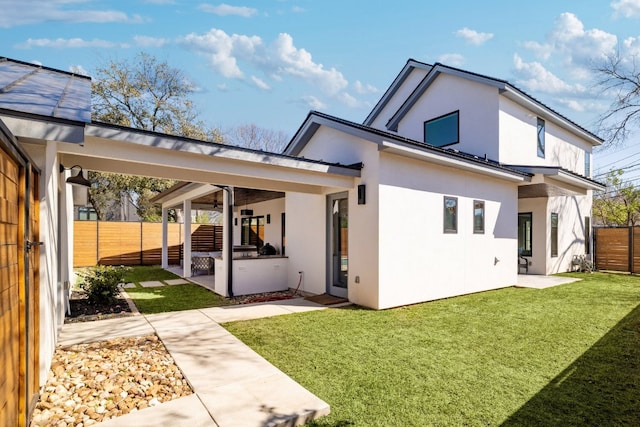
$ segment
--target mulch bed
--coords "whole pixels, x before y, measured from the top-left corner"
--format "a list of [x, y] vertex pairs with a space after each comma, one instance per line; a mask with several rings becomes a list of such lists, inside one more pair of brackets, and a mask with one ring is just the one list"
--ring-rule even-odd
[[120, 317], [131, 316], [133, 314], [125, 298], [119, 296], [113, 303], [105, 304], [96, 304], [88, 300], [87, 296], [84, 292], [76, 291], [72, 291], [70, 298], [70, 308], [71, 314], [66, 314], [65, 323], [72, 323], [106, 319]]

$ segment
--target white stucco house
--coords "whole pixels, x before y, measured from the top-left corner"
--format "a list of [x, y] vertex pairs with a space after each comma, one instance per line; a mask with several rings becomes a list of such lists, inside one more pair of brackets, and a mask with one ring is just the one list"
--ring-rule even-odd
[[[574, 255], [589, 254], [592, 191], [604, 187], [590, 178], [591, 152], [602, 140], [505, 81], [449, 67], [409, 60], [362, 124], [315, 112], [309, 113], [283, 153], [271, 153], [205, 142], [91, 121], [90, 109], [90, 78], [0, 57], [0, 226], [6, 243], [0, 257], [2, 274], [0, 315], [4, 325], [0, 341], [6, 363], [1, 375], [14, 380], [0, 382], [0, 416], [16, 425], [25, 424], [50, 365], [58, 333], [64, 319], [64, 284], [73, 281], [73, 192], [66, 180], [81, 169], [176, 179], [183, 184], [158, 197], [166, 224], [168, 208], [180, 207], [185, 215], [183, 276], [191, 277], [190, 210], [207, 208], [222, 210], [225, 228], [222, 251], [215, 256], [215, 291], [225, 296], [267, 290], [301, 287], [306, 293], [343, 296], [355, 303], [375, 310], [516, 285], [520, 256], [527, 260], [526, 273], [546, 275], [569, 270]], [[247, 245], [273, 244], [277, 256], [246, 257]], [[168, 268], [166, 228], [162, 264]]]

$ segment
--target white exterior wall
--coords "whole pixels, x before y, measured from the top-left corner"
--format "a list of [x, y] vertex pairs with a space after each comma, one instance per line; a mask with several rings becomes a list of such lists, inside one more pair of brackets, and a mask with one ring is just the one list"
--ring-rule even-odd
[[523, 165], [560, 166], [581, 175], [585, 175], [585, 152], [592, 153], [592, 146], [575, 135], [565, 130], [544, 117], [539, 117], [545, 120], [545, 158], [537, 156], [537, 120], [538, 116], [505, 97], [500, 97], [500, 111], [499, 115], [500, 127], [500, 154], [498, 160], [504, 164]]
[[498, 90], [493, 87], [450, 75], [441, 74], [431, 85], [401, 121], [398, 127], [398, 135], [419, 141], [424, 141], [424, 122], [455, 111], [459, 110], [459, 133], [460, 143], [445, 147], [455, 149], [482, 157], [486, 154], [491, 159], [497, 159], [498, 153]]
[[22, 144], [24, 148], [41, 172], [39, 185], [40, 207], [40, 241], [45, 242], [40, 248], [40, 299], [39, 304], [40, 326], [40, 383], [45, 384], [55, 348], [58, 334], [64, 321], [64, 312], [65, 308], [63, 288], [64, 281], [73, 279], [72, 267], [73, 253], [73, 204], [71, 186], [64, 183], [65, 175], [59, 174], [56, 142], [49, 142], [45, 145]]
[[[239, 245], [241, 242], [241, 222], [240, 209], [253, 209], [253, 216], [265, 216], [264, 235], [264, 244], [268, 243], [275, 247], [280, 254], [282, 250], [281, 239], [281, 215], [285, 210], [285, 199], [281, 198], [258, 203], [246, 205], [236, 205], [234, 211], [234, 218], [237, 218], [237, 225], [234, 225], [234, 245]], [[271, 222], [267, 225], [266, 218], [269, 213]]]
[[[360, 179], [357, 179], [353, 189], [348, 190], [349, 206], [349, 232], [348, 236], [349, 254], [348, 297], [351, 302], [372, 308], [378, 308], [378, 172], [379, 156], [377, 144], [323, 126], [319, 129], [300, 155], [309, 158], [314, 158], [345, 164], [360, 162], [364, 163]], [[315, 293], [325, 293], [327, 285], [327, 195], [346, 191], [339, 189], [327, 189], [324, 194], [316, 196], [286, 193], [286, 216], [287, 254], [289, 258], [290, 279], [298, 279], [297, 272], [304, 271], [304, 290]], [[359, 184], [366, 184], [366, 205], [357, 205], [357, 188]]]
[[386, 131], [386, 125], [390, 119], [414, 90], [426, 75], [428, 71], [418, 68], [413, 68], [409, 75], [398, 89], [392, 98], [390, 99], [371, 125], [371, 127]]
[[[517, 185], [475, 174], [389, 154], [382, 153], [381, 162], [379, 243], [380, 275], [380, 309], [515, 285], [517, 278]], [[454, 234], [443, 233], [443, 200], [445, 195], [458, 198], [458, 232]], [[473, 200], [485, 200], [485, 234], [473, 234]]]
[[591, 217], [592, 195], [590, 191], [586, 196], [579, 195], [568, 197], [550, 197], [547, 206], [547, 230], [551, 230], [551, 223], [550, 221], [552, 212], [558, 213], [558, 257], [550, 257], [551, 240], [548, 236], [547, 266], [546, 274], [552, 274], [569, 271], [571, 268], [571, 261], [574, 255], [585, 255], [585, 240], [584, 217]]

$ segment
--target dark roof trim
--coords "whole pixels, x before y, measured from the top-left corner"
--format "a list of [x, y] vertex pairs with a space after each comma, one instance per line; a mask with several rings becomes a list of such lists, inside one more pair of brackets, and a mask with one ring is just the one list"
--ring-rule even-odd
[[539, 174], [547, 176], [560, 176], [564, 175], [569, 177], [572, 180], [586, 184], [589, 188], [597, 190], [603, 190], [606, 188], [606, 184], [600, 182], [584, 176], [564, 168], [557, 166], [547, 166], [525, 165], [506, 165], [504, 166], [532, 174]]
[[427, 153], [433, 153], [443, 157], [459, 160], [489, 169], [497, 170], [513, 175], [528, 178], [533, 175], [522, 171], [502, 165], [495, 161], [455, 150], [437, 147], [374, 128], [352, 122], [319, 112], [311, 111], [292, 139], [286, 150], [289, 154], [297, 155], [313, 136], [319, 127], [324, 125], [370, 141], [382, 146], [385, 141], [391, 141], [415, 148]]
[[431, 65], [411, 59], [409, 59], [403, 68], [399, 73], [367, 117], [363, 123], [365, 125], [370, 126], [376, 118], [399, 89], [407, 78], [409, 77], [413, 69], [417, 68], [425, 70], [428, 72], [432, 67]]
[[[468, 79], [495, 87], [503, 94], [513, 100], [522, 104], [523, 102], [531, 104], [547, 114], [546, 118], [555, 119], [556, 122], [591, 140], [594, 145], [598, 145], [602, 143], [603, 139], [582, 127], [518, 88], [509, 83], [508, 81], [448, 66], [440, 63], [435, 63], [432, 68], [422, 81], [392, 117], [387, 124], [387, 129], [391, 131], [397, 131], [399, 123], [420, 98], [435, 79], [442, 73], [444, 73]], [[507, 95], [512, 93], [512, 97]]]

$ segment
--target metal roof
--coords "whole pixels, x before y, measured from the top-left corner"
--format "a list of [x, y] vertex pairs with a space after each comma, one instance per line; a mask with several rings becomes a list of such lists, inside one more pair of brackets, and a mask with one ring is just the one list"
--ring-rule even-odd
[[89, 123], [91, 119], [91, 78], [38, 65], [19, 61], [4, 57], [0, 57], [0, 108], [49, 117]]

